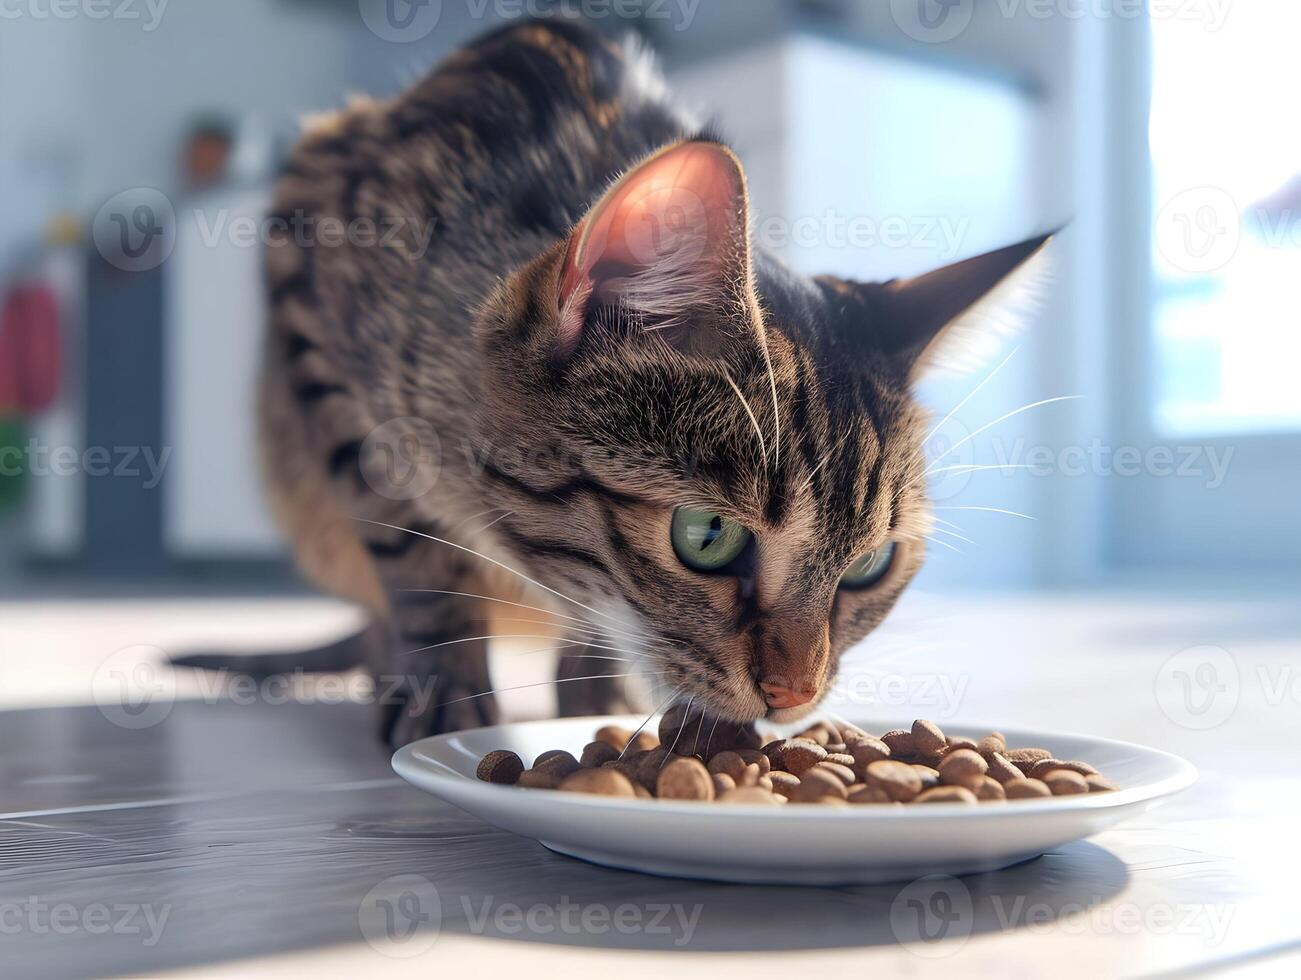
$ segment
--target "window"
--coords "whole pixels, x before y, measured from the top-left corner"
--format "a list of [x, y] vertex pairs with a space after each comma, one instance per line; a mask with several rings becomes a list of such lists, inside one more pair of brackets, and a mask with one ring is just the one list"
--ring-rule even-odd
[[1301, 3], [1236, 4], [1217, 28], [1203, 20], [1153, 16], [1153, 97], [1149, 136], [1153, 167], [1155, 307], [1153, 427], [1164, 436], [1227, 435], [1301, 430], [1301, 386], [1295, 378], [1301, 352], [1301, 126], [1297, 126], [1296, 40], [1301, 34]]

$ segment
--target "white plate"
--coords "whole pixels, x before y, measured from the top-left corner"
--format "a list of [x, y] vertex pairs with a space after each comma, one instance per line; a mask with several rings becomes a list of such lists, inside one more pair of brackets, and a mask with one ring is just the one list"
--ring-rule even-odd
[[[1089, 761], [1121, 787], [1119, 791], [995, 804], [932, 804], [917, 807], [721, 806], [705, 803], [633, 800], [487, 784], [474, 778], [478, 760], [489, 751], [502, 748], [517, 752], [527, 763], [547, 749], [564, 748], [576, 754], [602, 724], [636, 727], [642, 718], [613, 716], [563, 719], [503, 725], [426, 738], [403, 747], [393, 756], [393, 769], [408, 782], [496, 826], [536, 840], [552, 850], [603, 865], [663, 875], [731, 881], [795, 884], [849, 884], [907, 880], [930, 874], [964, 874], [994, 870], [1033, 858], [1049, 849], [1095, 834], [1192, 784], [1198, 775], [1191, 764], [1172, 754], [1129, 743], [1085, 736], [1002, 729], [1011, 745], [1044, 747], [1060, 758]], [[991, 729], [944, 725], [948, 734], [978, 737]], [[872, 732], [891, 730], [891, 724], [876, 720], [858, 722]]]

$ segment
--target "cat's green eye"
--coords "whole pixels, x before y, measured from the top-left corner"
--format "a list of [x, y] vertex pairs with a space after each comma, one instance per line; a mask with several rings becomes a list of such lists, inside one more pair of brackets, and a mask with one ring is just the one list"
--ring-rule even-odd
[[890, 569], [895, 553], [895, 543], [889, 542], [881, 547], [865, 554], [852, 563], [843, 574], [839, 583], [841, 587], [849, 589], [859, 589], [868, 587], [880, 581]]
[[741, 555], [752, 537], [750, 531], [740, 524], [715, 512], [679, 507], [674, 511], [671, 527], [671, 540], [675, 552], [684, 565], [696, 571], [710, 572], [721, 570]]

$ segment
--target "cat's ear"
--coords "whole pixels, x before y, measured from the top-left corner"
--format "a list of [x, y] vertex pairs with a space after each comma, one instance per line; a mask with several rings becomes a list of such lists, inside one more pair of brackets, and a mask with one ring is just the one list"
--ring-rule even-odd
[[863, 321], [854, 327], [864, 333], [862, 341], [900, 361], [913, 378], [932, 367], [963, 370], [984, 358], [991, 346], [1018, 327], [1018, 320], [1034, 302], [1046, 277], [1045, 248], [1055, 233], [1048, 233], [914, 277], [869, 284], [823, 279], [821, 284], [835, 294], [851, 293], [867, 308]]
[[725, 308], [728, 300], [743, 296], [750, 279], [747, 199], [744, 173], [737, 157], [726, 146], [701, 139], [672, 144], [641, 162], [611, 186], [573, 230], [568, 241], [558, 289], [561, 352], [571, 352], [578, 344], [589, 307], [594, 303], [619, 306], [651, 318], [660, 329], [686, 321], [696, 311]]

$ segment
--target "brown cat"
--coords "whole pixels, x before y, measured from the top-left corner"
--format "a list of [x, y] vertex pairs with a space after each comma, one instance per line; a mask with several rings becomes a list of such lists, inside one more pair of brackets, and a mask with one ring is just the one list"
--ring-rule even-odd
[[[494, 720], [485, 650], [494, 610], [550, 609], [565, 627], [562, 711], [603, 711], [623, 705], [619, 678], [583, 679], [643, 667], [663, 690], [731, 720], [792, 720], [811, 710], [835, 673], [841, 653], [879, 624], [921, 565], [928, 519], [920, 444], [925, 419], [909, 388], [947, 328], [1042, 247], [1042, 237], [914, 279], [877, 284], [798, 276], [751, 245], [743, 164], [714, 134], [697, 132], [667, 103], [662, 84], [641, 55], [564, 20], [512, 25], [460, 51], [392, 102], [359, 104], [310, 128], [295, 151], [279, 186], [275, 214], [284, 221], [267, 257], [272, 316], [262, 393], [263, 460], [273, 508], [304, 572], [324, 589], [365, 604], [377, 624], [366, 634], [372, 672], [391, 680], [380, 729], [392, 743]], [[318, 664], [350, 662], [362, 644], [345, 642], [318, 658]], [[379, 231], [325, 243], [328, 225]], [[289, 231], [308, 223], [320, 241]], [[434, 697], [411, 696], [428, 681]]]

